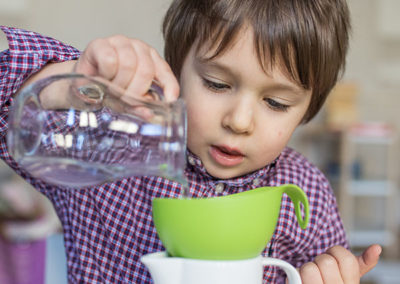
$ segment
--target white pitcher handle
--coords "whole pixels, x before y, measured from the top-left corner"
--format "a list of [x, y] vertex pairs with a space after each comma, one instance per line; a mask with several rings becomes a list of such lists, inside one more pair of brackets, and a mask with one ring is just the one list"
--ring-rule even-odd
[[287, 276], [289, 284], [302, 284], [301, 278], [298, 272], [292, 265], [285, 261], [279, 259], [273, 258], [266, 257], [262, 258], [262, 263], [264, 266], [268, 265], [277, 266], [284, 270]]

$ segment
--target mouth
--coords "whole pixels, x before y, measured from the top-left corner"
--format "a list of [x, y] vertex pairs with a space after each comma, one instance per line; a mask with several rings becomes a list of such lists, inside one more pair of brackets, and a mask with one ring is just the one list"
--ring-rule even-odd
[[237, 149], [233, 148], [223, 145], [212, 145], [210, 149], [210, 154], [214, 161], [223, 166], [229, 167], [234, 166], [239, 164], [243, 161], [244, 157], [244, 154], [242, 153]]

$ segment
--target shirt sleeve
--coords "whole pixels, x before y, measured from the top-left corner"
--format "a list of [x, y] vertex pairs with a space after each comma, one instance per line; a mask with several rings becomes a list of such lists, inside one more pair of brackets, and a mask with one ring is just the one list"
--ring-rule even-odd
[[1, 30], [5, 33], [10, 48], [0, 53], [0, 137], [4, 136], [7, 129], [7, 118], [10, 105], [12, 101], [12, 96], [21, 86], [27, 78], [39, 70], [49, 62], [60, 62], [79, 58], [80, 53], [77, 49], [49, 37], [43, 36], [34, 32], [2, 26], [0, 26]]
[[0, 157], [19, 174], [21, 175], [35, 186], [40, 188], [31, 177], [21, 170], [9, 154], [6, 143], [6, 136], [8, 128], [8, 123], [7, 123], [10, 107], [13, 100], [13, 95], [19, 90], [26, 79], [44, 67], [47, 63], [54, 62], [61, 62], [76, 59], [80, 56], [80, 51], [55, 39], [41, 35], [37, 33], [15, 28], [0, 26], [1, 30], [5, 33], [8, 41], [9, 49], [5, 50], [0, 53]]

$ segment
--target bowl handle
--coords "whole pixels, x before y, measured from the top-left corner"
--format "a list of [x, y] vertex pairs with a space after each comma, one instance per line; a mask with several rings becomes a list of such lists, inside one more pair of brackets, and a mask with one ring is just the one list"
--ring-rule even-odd
[[[292, 184], [281, 185], [284, 194], [285, 193], [289, 196], [292, 201], [294, 205], [295, 211], [296, 216], [299, 224], [302, 229], [306, 229], [307, 226], [309, 221], [309, 205], [307, 197], [303, 190], [297, 186]], [[304, 219], [302, 216], [301, 204], [303, 205], [304, 215]]]

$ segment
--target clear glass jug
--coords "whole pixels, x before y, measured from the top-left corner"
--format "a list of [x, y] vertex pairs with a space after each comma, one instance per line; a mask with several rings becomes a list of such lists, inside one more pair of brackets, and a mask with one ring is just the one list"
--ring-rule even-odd
[[184, 183], [183, 173], [186, 161], [186, 112], [182, 100], [171, 103], [164, 102], [161, 88], [154, 83], [147, 94], [140, 100], [125, 96], [120, 88], [101, 79], [73, 73], [52, 76], [35, 82], [22, 90], [15, 98], [11, 109], [7, 142], [12, 157], [33, 176], [49, 183], [71, 188], [79, 188], [95, 185], [129, 176], [156, 175], [177, 180]]

